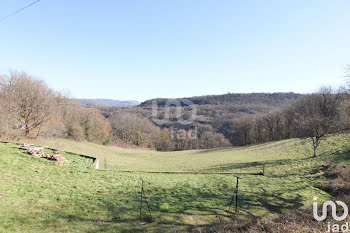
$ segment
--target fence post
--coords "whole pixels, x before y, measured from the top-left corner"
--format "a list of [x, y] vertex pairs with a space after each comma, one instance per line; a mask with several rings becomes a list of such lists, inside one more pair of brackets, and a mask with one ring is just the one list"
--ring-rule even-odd
[[140, 201], [140, 223], [142, 220], [142, 212], [143, 200], [145, 200], [148, 210], [151, 220], [152, 222], [153, 220], [153, 219], [150, 208], [148, 199], [147, 199], [144, 189], [144, 185], [145, 181], [141, 178], [140, 178], [142, 182], [141, 190]]
[[239, 183], [239, 179], [241, 179], [240, 177], [236, 176], [237, 181], [236, 182], [236, 186], [233, 193], [231, 200], [229, 204], [228, 210], [229, 212], [230, 207], [233, 203], [235, 200], [235, 211], [237, 214], [238, 210], [238, 203], [239, 197], [238, 199]]
[[141, 193], [140, 200], [140, 223], [142, 220], [142, 211], [143, 197], [143, 190], [144, 182], [142, 178], [140, 178], [142, 182], [142, 185], [140, 195]]
[[239, 182], [240, 177], [237, 176], [237, 180], [235, 192], [236, 196], [235, 210], [237, 214], [238, 208], [238, 196]]
[[265, 176], [265, 164], [263, 164], [263, 170], [262, 175]]

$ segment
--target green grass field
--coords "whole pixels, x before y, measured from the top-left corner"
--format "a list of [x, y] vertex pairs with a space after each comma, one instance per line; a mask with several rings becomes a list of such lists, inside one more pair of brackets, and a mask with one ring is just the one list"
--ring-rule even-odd
[[[249, 215], [262, 216], [277, 214], [287, 210], [309, 207], [312, 203], [314, 194], [321, 200], [326, 200], [330, 195], [315, 187], [319, 184], [327, 182], [318, 168], [329, 163], [340, 164], [350, 164], [350, 135], [330, 137], [320, 145], [318, 158], [311, 158], [311, 145], [309, 141], [296, 139], [251, 146], [233, 148], [176, 152], [160, 152], [118, 148], [65, 140], [55, 140], [41, 141], [36, 143], [68, 151], [96, 156], [101, 159], [101, 168], [106, 159], [109, 171], [95, 171], [91, 169], [92, 161], [75, 155], [62, 153], [71, 162], [63, 164], [29, 156], [18, 150], [14, 144], [0, 144], [0, 191], [3, 195], [0, 199], [0, 232], [171, 232], [175, 229], [184, 231], [197, 226], [228, 220], [234, 216], [226, 210], [234, 210], [229, 205], [235, 185], [234, 175], [175, 174], [120, 173], [113, 170], [192, 171], [261, 171], [262, 164], [266, 164], [266, 176], [243, 175], [240, 181], [239, 212], [236, 217], [243, 218]], [[138, 224], [141, 177], [146, 181], [146, 193], [150, 200], [150, 205], [154, 221], [145, 225]]]
[[[150, 150], [128, 149], [98, 145], [92, 143], [82, 142], [78, 142], [62, 139], [55, 139], [53, 140], [42, 140], [36, 143], [54, 148], [60, 148], [61, 150], [90, 155], [100, 158], [100, 167], [103, 168], [106, 160], [108, 170], [130, 170], [169, 171], [236, 171], [261, 172], [263, 163], [268, 164], [291, 159], [301, 159], [306, 158], [312, 155], [311, 141], [307, 140], [295, 139], [256, 145], [232, 148], [181, 151], [173, 152], [159, 152]], [[332, 153], [347, 146], [348, 140], [345, 136], [344, 137], [330, 138], [326, 141], [324, 146], [320, 145], [319, 153]]]

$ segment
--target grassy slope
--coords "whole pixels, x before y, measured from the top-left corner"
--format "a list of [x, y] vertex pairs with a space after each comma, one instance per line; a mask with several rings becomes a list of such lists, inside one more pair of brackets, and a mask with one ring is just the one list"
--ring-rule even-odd
[[[305, 158], [312, 154], [311, 142], [305, 140], [295, 139], [250, 146], [221, 149], [195, 150], [172, 152], [160, 152], [149, 150], [126, 149], [114, 147], [110, 147], [84, 142], [78, 142], [62, 139], [57, 139], [53, 140], [43, 140], [36, 143], [68, 151], [96, 156], [100, 158], [101, 168], [104, 168], [105, 160], [107, 163], [107, 168], [111, 170], [139, 170], [162, 171], [251, 171], [260, 172], [262, 168], [261, 164], [271, 161]], [[328, 146], [320, 146], [319, 152], [323, 153], [337, 150], [337, 146], [332, 146], [336, 140], [328, 139]], [[255, 166], [251, 162], [256, 162]], [[342, 141], [339, 145], [346, 142]]]
[[[91, 161], [74, 155], [64, 154], [72, 163], [64, 165], [26, 155], [10, 144], [0, 144], [0, 192], [4, 194], [0, 199], [0, 232], [105, 232], [170, 231], [174, 228], [183, 229], [190, 226], [210, 223], [224, 219], [228, 219], [231, 215], [226, 212], [235, 184], [235, 177], [228, 175], [180, 175], [129, 173], [121, 173], [110, 171], [91, 171]], [[99, 156], [108, 160], [108, 165], [116, 168], [135, 169], [146, 168], [157, 170], [187, 170], [191, 169], [223, 171], [230, 170], [252, 170], [260, 168], [259, 162], [267, 162], [267, 176], [243, 176], [240, 185], [240, 217], [249, 214], [261, 215], [281, 212], [288, 209], [300, 208], [312, 204], [312, 196], [317, 195], [321, 200], [328, 198], [328, 194], [314, 187], [318, 183], [327, 182], [317, 168], [330, 162], [337, 163], [349, 163], [350, 157], [348, 152], [350, 145], [348, 136], [331, 137], [320, 146], [321, 156], [315, 159], [307, 158], [310, 153], [309, 142], [302, 140], [291, 140], [239, 148], [163, 153], [148, 151], [125, 150], [84, 143], [78, 143], [61, 140], [55, 145], [49, 145], [67, 150]], [[147, 181], [146, 188], [155, 222], [144, 226], [136, 225], [138, 214], [138, 202], [141, 176]]]

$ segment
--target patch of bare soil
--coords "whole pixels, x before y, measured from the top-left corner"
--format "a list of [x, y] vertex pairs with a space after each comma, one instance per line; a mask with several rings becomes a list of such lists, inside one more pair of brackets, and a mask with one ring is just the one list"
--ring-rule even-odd
[[310, 209], [295, 210], [288, 213], [281, 214], [276, 216], [272, 216], [261, 218], [252, 216], [245, 220], [234, 219], [228, 222], [223, 222], [205, 226], [194, 227], [188, 231], [194, 233], [240, 233], [244, 232], [253, 233], [273, 233], [277, 232], [286, 233], [294, 233], [298, 232], [307, 233], [324, 233], [327, 229], [327, 222], [317, 222], [313, 217], [312, 211]]

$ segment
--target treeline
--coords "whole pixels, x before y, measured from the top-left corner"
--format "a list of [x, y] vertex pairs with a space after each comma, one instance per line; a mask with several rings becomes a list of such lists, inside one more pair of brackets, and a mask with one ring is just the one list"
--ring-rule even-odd
[[15, 72], [9, 75], [4, 75], [0, 76], [0, 137], [14, 140], [18, 140], [22, 137], [30, 138], [34, 139], [38, 137], [52, 137], [73, 139], [79, 141], [83, 140], [95, 143], [145, 147], [155, 149], [162, 151], [192, 149], [197, 148], [208, 148], [226, 146], [231, 145], [223, 135], [214, 132], [208, 131], [199, 138], [195, 138], [189, 130], [178, 128], [169, 129], [165, 127], [160, 128], [147, 118], [138, 113], [131, 113], [127, 111], [115, 112], [107, 117], [102, 114], [100, 110], [94, 107], [85, 107], [75, 100], [68, 97], [62, 93], [49, 88], [45, 82], [38, 80], [23, 72]]
[[[291, 93], [275, 93], [231, 94], [216, 96], [208, 96], [188, 98], [196, 104], [197, 116], [193, 123], [189, 125], [181, 125], [171, 110], [169, 120], [161, 126], [163, 130], [163, 138], [167, 139], [167, 146], [157, 149], [164, 150], [177, 150], [220, 147], [233, 145], [238, 146], [253, 144], [292, 138], [311, 138], [315, 157], [317, 147], [327, 134], [342, 132], [348, 128], [349, 111], [348, 100], [348, 93], [345, 89], [335, 91], [330, 88], [322, 88], [318, 93], [303, 95]], [[136, 115], [146, 119], [152, 119], [152, 105], [155, 101], [157, 108], [157, 115], [161, 120], [164, 116], [166, 102], [170, 99], [157, 99], [147, 101], [136, 107], [123, 107], [101, 108], [104, 115], [108, 118], [126, 112], [132, 115]], [[191, 108], [182, 104], [181, 110], [185, 120]], [[177, 99], [178, 102], [183, 103], [182, 99]], [[193, 137], [193, 133], [198, 137]]]
[[[139, 118], [145, 119], [153, 125], [163, 131], [162, 136], [163, 141], [156, 144], [155, 148], [159, 150], [175, 150], [198, 149], [233, 146], [238, 144], [236, 140], [232, 140], [231, 133], [228, 129], [233, 120], [235, 120], [270, 112], [276, 110], [303, 95], [292, 93], [253, 93], [251, 94], [230, 94], [211, 96], [194, 97], [186, 99], [192, 101], [196, 106], [197, 114], [192, 124], [188, 125], [181, 124], [176, 117], [176, 111], [172, 105], [170, 112], [168, 121], [161, 125], [157, 125], [152, 118], [153, 103], [155, 102], [157, 107], [157, 117], [163, 120], [166, 110], [165, 106], [170, 99], [157, 99], [145, 101], [138, 106], [132, 107], [100, 107], [103, 114], [107, 119], [113, 119], [126, 114], [130, 116], [136, 116]], [[192, 112], [191, 107], [185, 105], [185, 99], [175, 99], [178, 103], [182, 104], [181, 113], [184, 120], [191, 118]], [[163, 143], [166, 138], [168, 143]]]
[[[219, 95], [212, 95], [193, 97], [185, 98], [181, 98], [175, 99], [184, 104], [184, 99], [189, 100], [196, 105], [230, 105], [239, 106], [252, 104], [259, 105], [263, 104], [264, 105], [270, 105], [279, 106], [287, 101], [296, 99], [302, 95], [295, 93], [289, 92], [291, 93], [231, 93]], [[159, 108], [165, 105], [167, 101], [172, 99], [160, 98], [157, 99], [153, 99], [145, 101], [140, 104], [140, 107], [151, 107], [155, 100]]]
[[111, 134], [113, 142], [119, 144], [132, 145], [151, 148], [161, 151], [182, 150], [190, 149], [209, 148], [228, 146], [231, 145], [227, 139], [221, 134], [210, 131], [203, 133], [198, 138], [198, 128], [189, 129], [178, 127], [177, 128], [171, 127], [160, 127], [154, 124], [152, 121], [145, 117], [138, 115], [137, 113], [133, 114], [121, 111], [119, 112], [115, 112], [111, 115], [107, 117], [111, 125]]
[[4, 75], [0, 76], [0, 136], [14, 139], [18, 139], [23, 136], [30, 138], [37, 138], [38, 136], [51, 137], [62, 137], [77, 140], [85, 140], [97, 143], [107, 143], [110, 135], [110, 124], [97, 108], [86, 108], [62, 94], [48, 87], [45, 82], [38, 80], [23, 72], [15, 72], [9, 75]]
[[[302, 95], [291, 93], [276, 93], [230, 94], [215, 96], [194, 97], [189, 100], [196, 104], [197, 111], [194, 120], [188, 124], [179, 123], [177, 108], [170, 107], [168, 119], [162, 124], [157, 124], [154, 119], [151, 101], [146, 101], [139, 106], [131, 107], [85, 107], [65, 95], [50, 88], [42, 81], [38, 80], [23, 72], [16, 72], [9, 75], [0, 76], [0, 137], [7, 137], [13, 139], [22, 137], [35, 138], [39, 136], [46, 137], [58, 137], [104, 144], [111, 144], [152, 148], [161, 151], [213, 148], [253, 144], [292, 138], [311, 137], [315, 157], [317, 147], [327, 134], [341, 132], [348, 129], [349, 124], [350, 104], [348, 91], [344, 90], [336, 92], [330, 88], [324, 88], [319, 92], [314, 94]], [[157, 119], [164, 119], [168, 110], [165, 106], [168, 99], [157, 99]], [[180, 108], [183, 120], [191, 118], [191, 107], [184, 105]], [[184, 99], [178, 99], [180, 103], [184, 103]]]
[[317, 93], [311, 94], [303, 96], [284, 107], [278, 110], [266, 114], [242, 118], [227, 124], [224, 127], [230, 137], [230, 141], [236, 144], [241, 145], [253, 144], [292, 138], [311, 138], [314, 151], [313, 157], [316, 156], [317, 147], [327, 134], [337, 133], [346, 131], [349, 127], [349, 96], [345, 89], [335, 91], [330, 88], [323, 88]]

